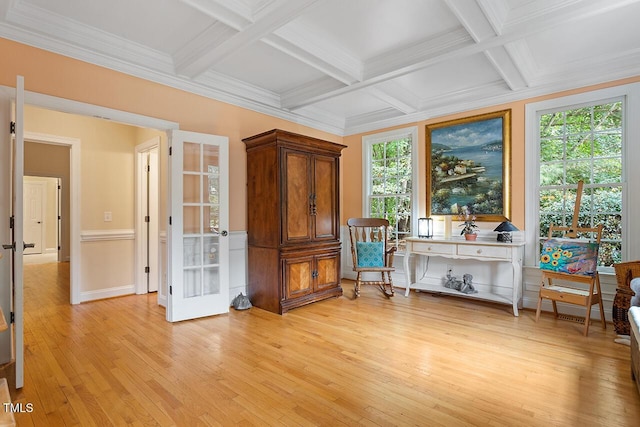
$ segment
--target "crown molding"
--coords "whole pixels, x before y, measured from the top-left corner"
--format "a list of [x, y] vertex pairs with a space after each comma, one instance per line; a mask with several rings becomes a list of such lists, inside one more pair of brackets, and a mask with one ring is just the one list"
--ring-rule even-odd
[[[68, 56], [77, 57], [79, 50], [96, 54], [100, 53], [105, 58], [132, 63], [166, 73], [173, 73], [174, 69], [172, 59], [169, 55], [150, 48], [75, 21], [21, 1], [17, 1], [14, 6], [6, 13], [6, 21], [12, 23], [4, 26], [7, 37], [23, 42], [24, 38], [19, 40], [18, 35], [29, 34], [28, 40], [36, 46]], [[57, 38], [44, 37], [23, 28], [39, 28], [43, 33], [58, 34]], [[83, 49], [75, 46], [88, 45]]]

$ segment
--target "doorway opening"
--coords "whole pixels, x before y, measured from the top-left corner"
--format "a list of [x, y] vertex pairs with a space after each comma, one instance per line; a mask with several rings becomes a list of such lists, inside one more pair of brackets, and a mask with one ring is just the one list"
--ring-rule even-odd
[[[54, 145], [67, 145], [71, 152], [71, 175], [69, 184], [62, 186], [70, 196], [69, 252], [60, 259], [64, 261], [70, 261], [70, 303], [76, 304], [86, 301], [139, 292], [133, 268], [113, 268], [105, 274], [93, 274], [93, 265], [100, 267], [104, 259], [100, 254], [96, 255], [94, 249], [103, 244], [117, 245], [124, 241], [129, 241], [131, 245], [131, 257], [126, 257], [127, 262], [134, 263], [134, 259], [137, 255], [134, 249], [134, 242], [139, 239], [133, 224], [121, 227], [114, 223], [124, 217], [133, 218], [133, 204], [130, 212], [118, 216], [114, 209], [113, 224], [108, 224], [100, 231], [100, 223], [106, 221], [110, 208], [96, 213], [87, 211], [87, 207], [95, 205], [94, 198], [98, 201], [105, 198], [104, 190], [88, 194], [84, 186], [88, 185], [81, 174], [80, 161], [80, 139], [53, 136], [53, 141], [46, 141]], [[25, 92], [26, 110], [31, 108], [45, 110], [66, 116], [74, 116], [81, 120], [99, 120], [130, 127], [132, 134], [138, 134], [137, 142], [148, 140], [153, 135], [164, 135], [166, 130], [177, 128], [177, 124], [134, 114], [47, 96], [35, 93]], [[25, 118], [27, 139], [35, 139], [39, 142], [53, 134], [64, 135], [82, 135], [77, 131], [69, 131], [62, 127], [60, 121], [44, 121], [35, 126], [28, 113]], [[87, 155], [93, 148], [87, 138], [82, 140], [82, 171], [86, 168], [100, 168], [105, 157], [125, 154], [114, 153], [108, 148], [101, 154], [93, 152]], [[129, 285], [107, 289], [87, 290], [91, 285], [100, 289], [100, 283], [94, 284], [94, 278], [98, 282], [114, 274], [120, 274], [130, 270], [131, 278], [125, 282]], [[127, 159], [116, 164], [113, 169], [120, 171], [130, 161], [133, 169], [135, 155], [134, 148], [136, 144], [132, 143]], [[132, 204], [135, 184], [133, 178], [128, 185]], [[160, 236], [160, 251], [166, 250], [166, 240]], [[110, 179], [105, 175], [100, 175], [102, 181], [106, 183]], [[83, 188], [82, 196], [89, 201], [82, 201], [80, 190], [81, 181]], [[116, 188], [106, 191], [119, 191], [123, 185]], [[66, 139], [74, 139], [74, 144], [69, 143]], [[92, 223], [85, 220], [90, 214]], [[117, 207], [118, 202], [114, 201], [112, 205]], [[63, 215], [63, 233], [65, 216]], [[29, 132], [33, 130], [44, 133]], [[92, 165], [91, 158], [96, 162]]]
[[[145, 293], [156, 292], [160, 290], [161, 267], [160, 240], [160, 228], [159, 224], [160, 214], [160, 137], [157, 136], [135, 147], [136, 165], [136, 190], [135, 194], [136, 202], [136, 264], [137, 286], [136, 293], [140, 294]], [[158, 301], [160, 305], [166, 306], [166, 296], [161, 291], [158, 295]]]
[[61, 239], [62, 235], [61, 224], [62, 217], [61, 210], [61, 203], [62, 181], [61, 177], [39, 176], [25, 175], [23, 183], [23, 215], [24, 241], [34, 246], [24, 249], [24, 264], [41, 264], [61, 261]]

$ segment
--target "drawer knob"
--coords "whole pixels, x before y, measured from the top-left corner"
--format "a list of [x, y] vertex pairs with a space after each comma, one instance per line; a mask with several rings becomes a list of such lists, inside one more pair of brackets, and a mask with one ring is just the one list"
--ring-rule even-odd
[[479, 254], [483, 253], [482, 252], [482, 249], [478, 249], [477, 252]]

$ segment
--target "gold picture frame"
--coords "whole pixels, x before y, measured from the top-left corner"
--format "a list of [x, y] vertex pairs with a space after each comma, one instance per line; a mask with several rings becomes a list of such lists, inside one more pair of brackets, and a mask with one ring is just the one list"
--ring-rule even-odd
[[457, 216], [464, 212], [464, 207], [480, 221], [504, 221], [509, 219], [511, 214], [511, 110], [509, 109], [434, 124], [426, 125], [426, 146], [427, 216], [440, 215], [452, 215]]

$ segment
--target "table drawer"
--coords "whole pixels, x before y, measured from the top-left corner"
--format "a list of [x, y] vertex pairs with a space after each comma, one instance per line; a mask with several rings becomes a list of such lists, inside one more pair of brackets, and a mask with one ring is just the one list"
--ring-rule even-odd
[[510, 248], [506, 247], [495, 246], [485, 245], [459, 245], [457, 251], [458, 255], [467, 256], [489, 258], [506, 259], [510, 259]]
[[423, 242], [413, 242], [413, 252], [429, 255], [429, 254], [436, 255], [456, 255], [456, 245], [454, 244], [443, 243]]

